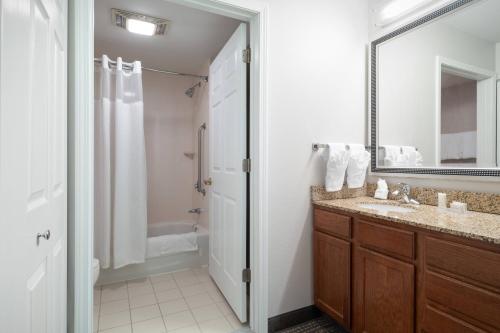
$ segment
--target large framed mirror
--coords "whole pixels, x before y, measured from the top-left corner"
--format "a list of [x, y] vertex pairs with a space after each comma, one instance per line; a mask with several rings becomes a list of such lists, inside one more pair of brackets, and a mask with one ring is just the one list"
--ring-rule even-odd
[[500, 0], [459, 0], [448, 5], [372, 42], [371, 47], [371, 132], [372, 172], [482, 176], [500, 176]]

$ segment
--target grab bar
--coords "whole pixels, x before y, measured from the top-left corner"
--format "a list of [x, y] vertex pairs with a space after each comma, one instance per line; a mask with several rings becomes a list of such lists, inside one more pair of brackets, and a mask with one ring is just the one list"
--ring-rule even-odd
[[197, 133], [198, 137], [198, 176], [196, 184], [194, 185], [196, 190], [204, 196], [206, 195], [206, 191], [203, 186], [202, 177], [203, 155], [203, 134], [206, 128], [206, 124], [204, 122], [199, 128]]

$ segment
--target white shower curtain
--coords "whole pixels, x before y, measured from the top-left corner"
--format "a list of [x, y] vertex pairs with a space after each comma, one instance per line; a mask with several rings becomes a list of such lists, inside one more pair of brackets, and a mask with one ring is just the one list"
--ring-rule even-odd
[[117, 59], [116, 68], [111, 68], [108, 56], [104, 56], [95, 77], [95, 144], [94, 235], [94, 254], [103, 268], [118, 268], [131, 264], [144, 262], [146, 257], [147, 229], [147, 182], [143, 111], [141, 62], [134, 62], [132, 70], [123, 69], [122, 58]]

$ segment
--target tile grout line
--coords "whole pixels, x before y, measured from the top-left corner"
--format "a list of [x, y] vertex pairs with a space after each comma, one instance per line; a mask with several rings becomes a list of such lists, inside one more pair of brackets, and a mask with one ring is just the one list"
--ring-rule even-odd
[[132, 312], [131, 303], [129, 289], [129, 280], [125, 280], [127, 291], [128, 306], [129, 310], [130, 326], [131, 333], [134, 333], [133, 323], [132, 321], [132, 317], [131, 310]]
[[[158, 298], [156, 288], [155, 290], [154, 285], [150, 278], [152, 277], [150, 276], [148, 276], [148, 280], [149, 280], [151, 284], [153, 289], [153, 293], [156, 300], [156, 306], [157, 306], [160, 313], [160, 317], [162, 321], [165, 332], [166, 333], [168, 332], [166, 325], [166, 320], [164, 317], [160, 307], [160, 303]], [[175, 284], [175, 281], [174, 282]]]
[[[190, 305], [188, 304], [186, 299], [181, 289], [181, 294], [183, 297], [185, 303], [187, 304], [188, 308], [188, 309], [196, 324], [197, 329], [198, 327], [199, 332], [203, 333], [199, 322], [198, 321], [195, 316]], [[194, 275], [195, 275], [197, 280], [199, 281], [199, 279], [194, 272], [195, 271], [192, 271]]]
[[95, 332], [99, 333], [100, 316], [101, 312], [102, 300], [102, 286], [99, 286], [99, 304], [97, 316], [97, 330]]
[[[206, 288], [208, 283], [214, 283], [212, 279], [207, 280], [200, 280], [200, 274], [191, 269], [189, 269], [184, 272], [191, 272], [195, 278], [196, 282], [197, 283], [184, 286], [181, 286], [173, 273], [166, 273], [166, 275], [170, 275], [175, 287], [163, 291], [165, 292], [176, 289], [179, 291], [181, 298], [166, 301], [165, 303], [181, 300], [187, 305], [187, 309], [194, 320], [195, 325], [201, 333], [202, 332], [201, 323], [196, 318], [193, 311], [195, 309], [190, 306], [181, 288], [189, 288], [198, 285], [202, 285], [204, 288], [204, 294], [206, 294], [221, 316], [217, 318], [206, 320], [206, 322], [217, 319], [224, 321], [232, 331], [235, 329], [231, 322], [227, 317], [232, 314], [227, 315], [216, 305], [219, 303], [225, 303], [228, 307], [229, 305], [226, 300], [215, 299]], [[160, 302], [153, 282], [150, 275], [146, 277], [148, 285], [152, 288], [154, 297], [156, 302], [154, 305], [159, 312], [165, 329], [165, 333], [171, 332], [173, 330], [168, 330], [166, 322], [167, 318], [167, 314], [164, 315], [160, 307]], [[135, 279], [122, 281], [126, 287], [130, 323], [129, 326], [132, 333], [134, 332], [132, 315], [131, 298], [129, 283]], [[99, 331], [99, 325], [101, 312], [100, 309], [102, 305], [102, 285], [100, 288], [99, 310], [98, 333], [103, 333]], [[188, 326], [175, 328], [173, 331], [190, 327]], [[140, 322], [155, 319], [153, 318], [137, 321]], [[202, 292], [191, 296], [195, 296], [203, 294]], [[137, 308], [147, 307], [152, 305], [146, 305]], [[203, 305], [195, 308], [200, 308], [208, 305]], [[158, 283], [162, 283], [160, 280]], [[175, 313], [181, 313], [181, 311]]]

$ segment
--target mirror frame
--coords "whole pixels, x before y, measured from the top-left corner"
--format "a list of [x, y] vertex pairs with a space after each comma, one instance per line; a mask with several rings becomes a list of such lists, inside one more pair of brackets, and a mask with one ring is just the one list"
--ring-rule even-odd
[[476, 176], [485, 176], [500, 177], [500, 169], [486, 168], [434, 168], [430, 167], [410, 168], [382, 168], [377, 166], [378, 153], [377, 120], [378, 116], [377, 111], [377, 56], [377, 46], [380, 44], [397, 37], [402, 34], [406, 33], [440, 17], [448, 14], [461, 8], [482, 0], [458, 0], [418, 19], [398, 29], [371, 42], [370, 85], [370, 112], [371, 124], [370, 128], [371, 160], [371, 172], [376, 173], [391, 173], [414, 174], [445, 175]]

